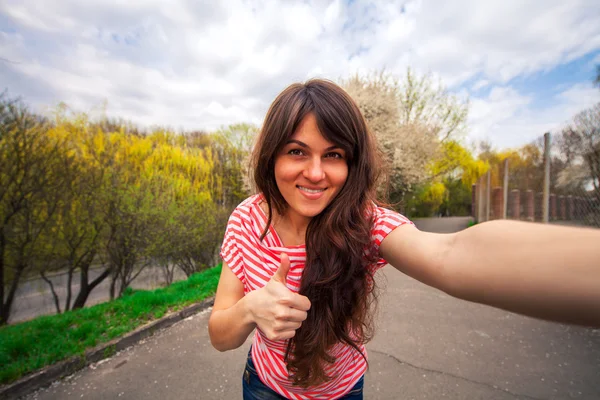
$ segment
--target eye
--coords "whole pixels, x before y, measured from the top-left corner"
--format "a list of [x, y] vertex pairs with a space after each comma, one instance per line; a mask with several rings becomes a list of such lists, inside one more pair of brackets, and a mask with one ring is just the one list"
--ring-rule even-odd
[[296, 156], [300, 156], [304, 154], [300, 149], [292, 149], [288, 151], [288, 154], [291, 155]]
[[337, 152], [330, 152], [325, 155], [326, 158], [341, 159], [343, 159], [343, 155]]

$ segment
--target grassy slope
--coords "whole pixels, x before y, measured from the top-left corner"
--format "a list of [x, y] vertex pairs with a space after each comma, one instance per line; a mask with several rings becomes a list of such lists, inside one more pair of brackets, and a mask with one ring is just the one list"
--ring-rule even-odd
[[127, 290], [123, 297], [112, 301], [56, 315], [38, 317], [33, 320], [0, 328], [0, 384], [10, 383], [31, 372], [78, 354], [83, 354], [85, 350], [123, 335], [148, 322], [159, 318], [171, 311], [176, 311], [184, 307], [200, 301], [214, 294], [222, 267], [218, 266], [193, 275], [189, 279], [175, 283], [168, 287], [149, 291], [137, 291]]

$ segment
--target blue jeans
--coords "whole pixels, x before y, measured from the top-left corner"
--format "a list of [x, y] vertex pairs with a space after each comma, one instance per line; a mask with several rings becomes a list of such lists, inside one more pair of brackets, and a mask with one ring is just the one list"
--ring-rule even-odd
[[[245, 369], [243, 375], [242, 386], [243, 384], [243, 400], [286, 400], [286, 398], [282, 396], [264, 384], [260, 379], [254, 366], [250, 352], [249, 352]], [[347, 394], [343, 396], [340, 400], [363, 400], [364, 375]]]

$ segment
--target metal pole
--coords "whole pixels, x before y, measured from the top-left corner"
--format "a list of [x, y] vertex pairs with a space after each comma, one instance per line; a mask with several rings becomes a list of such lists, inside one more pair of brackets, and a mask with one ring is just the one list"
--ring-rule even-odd
[[549, 223], [549, 207], [550, 195], [549, 191], [550, 187], [550, 133], [548, 132], [544, 134], [544, 179], [543, 188], [542, 211], [542, 223]]
[[503, 219], [507, 219], [508, 199], [508, 184], [509, 162], [508, 158], [504, 160], [504, 164], [503, 195]]

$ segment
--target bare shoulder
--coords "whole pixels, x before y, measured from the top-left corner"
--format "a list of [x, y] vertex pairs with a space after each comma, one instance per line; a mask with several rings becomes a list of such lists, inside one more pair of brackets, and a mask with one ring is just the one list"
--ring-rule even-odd
[[448, 277], [444, 267], [444, 262], [450, 250], [455, 239], [455, 234], [440, 234], [420, 231], [414, 225], [405, 224], [393, 230], [382, 242], [380, 248], [380, 255], [391, 265], [398, 270], [424, 283], [442, 290], [446, 287]]

